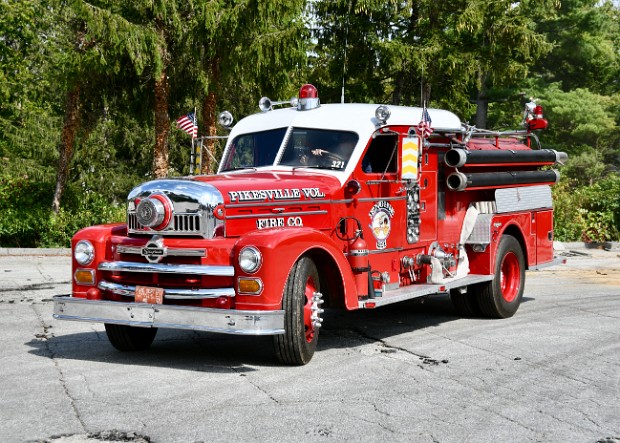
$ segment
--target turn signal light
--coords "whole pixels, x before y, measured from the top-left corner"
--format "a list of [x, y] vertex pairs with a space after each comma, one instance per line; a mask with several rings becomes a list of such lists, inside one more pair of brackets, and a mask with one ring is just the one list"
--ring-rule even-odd
[[262, 281], [257, 278], [238, 278], [238, 289], [240, 294], [248, 294], [252, 295], [259, 294], [262, 290]]
[[75, 282], [82, 285], [95, 285], [95, 274], [94, 270], [84, 269], [77, 269], [74, 275]]

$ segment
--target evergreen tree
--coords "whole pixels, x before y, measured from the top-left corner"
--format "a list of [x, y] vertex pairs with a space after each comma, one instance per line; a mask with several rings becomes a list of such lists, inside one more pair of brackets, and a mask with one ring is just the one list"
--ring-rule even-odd
[[608, 94], [620, 92], [620, 6], [609, 1], [589, 0], [562, 0], [559, 14], [541, 19], [538, 28], [554, 46], [552, 51], [539, 61], [535, 70], [549, 83], [561, 82], [563, 90], [568, 91], [578, 88], [587, 88], [597, 93]]
[[465, 0], [463, 6], [463, 11], [457, 19], [455, 29], [457, 33], [456, 39], [463, 53], [467, 54], [473, 64], [472, 70], [476, 75], [470, 79], [471, 95], [476, 104], [476, 125], [481, 128], [487, 128], [488, 103], [504, 96], [507, 92], [498, 92], [499, 88], [510, 88], [519, 84], [520, 80], [526, 77], [533, 63], [552, 49], [543, 34], [536, 31], [535, 21], [542, 16], [554, 15], [555, 1], [522, 1], [502, 0], [490, 2], [475, 0]]
[[[436, 106], [445, 107], [467, 115], [471, 107], [469, 101], [473, 97], [480, 110], [480, 124], [485, 127], [486, 109], [491, 89], [513, 84], [527, 73], [528, 65], [550, 49], [543, 36], [534, 31], [535, 12], [551, 5], [549, 1], [538, 2], [505, 0], [490, 2], [475, 0], [451, 0], [442, 2], [395, 0], [388, 1], [370, 0], [317, 1], [314, 8], [318, 24], [315, 34], [317, 40], [314, 72], [318, 79], [326, 76], [337, 81], [326, 85], [332, 96], [336, 96], [338, 80], [344, 77], [351, 100], [379, 101], [410, 105], [431, 102]], [[345, 59], [346, 53], [355, 55]]]
[[[257, 94], [270, 95], [289, 88], [305, 61], [305, 47], [303, 38], [305, 30], [302, 15], [305, 2], [301, 0], [274, 0], [267, 2], [256, 0], [217, 1], [197, 0], [195, 4], [196, 14], [192, 30], [188, 35], [187, 45], [194, 50], [191, 61], [195, 66], [193, 74], [200, 88], [202, 115], [201, 122], [208, 136], [216, 136], [216, 108], [222, 100], [221, 92], [226, 86], [235, 95], [249, 85], [261, 90], [252, 93], [258, 102]], [[214, 140], [208, 140], [205, 147], [202, 169], [206, 174], [214, 170], [215, 146]]]

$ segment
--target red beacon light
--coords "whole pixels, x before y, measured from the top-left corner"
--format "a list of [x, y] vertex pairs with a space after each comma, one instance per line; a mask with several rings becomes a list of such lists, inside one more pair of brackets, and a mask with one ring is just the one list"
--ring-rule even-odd
[[543, 118], [543, 106], [535, 104], [532, 100], [532, 102], [526, 104], [525, 121], [526, 128], [530, 131], [547, 129], [548, 125], [548, 121]]
[[297, 105], [297, 109], [302, 111], [307, 110], [314, 109], [320, 106], [320, 103], [318, 95], [318, 91], [316, 87], [310, 84], [305, 84], [300, 88], [299, 95], [299, 100]]
[[536, 119], [544, 118], [543, 117], [543, 107], [540, 105], [536, 105], [534, 109], [534, 115]]

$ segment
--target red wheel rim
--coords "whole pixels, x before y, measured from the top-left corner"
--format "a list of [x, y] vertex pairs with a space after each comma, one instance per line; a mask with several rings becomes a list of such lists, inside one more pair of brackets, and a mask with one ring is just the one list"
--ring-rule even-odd
[[501, 264], [500, 273], [500, 286], [503, 299], [509, 303], [514, 301], [519, 293], [520, 287], [521, 273], [519, 261], [516, 254], [513, 252], [508, 252], [504, 257]]
[[316, 287], [312, 278], [310, 276], [306, 283], [304, 297], [305, 297], [303, 310], [304, 318], [305, 338], [308, 343], [312, 341], [315, 334], [315, 330], [312, 319], [312, 315], [313, 299], [314, 295], [317, 291]]

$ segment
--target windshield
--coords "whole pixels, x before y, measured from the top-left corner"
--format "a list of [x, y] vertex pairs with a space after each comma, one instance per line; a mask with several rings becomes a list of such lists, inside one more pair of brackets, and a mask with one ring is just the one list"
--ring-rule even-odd
[[292, 132], [287, 142], [279, 164], [282, 165], [298, 167], [310, 167], [340, 170], [344, 170], [358, 140], [358, 135], [352, 132], [301, 128], [293, 128]]
[[278, 151], [282, 143], [287, 128], [279, 128], [277, 129], [247, 134], [237, 136], [231, 143], [226, 156], [223, 160], [223, 164], [222, 171], [228, 171], [238, 169], [245, 169], [273, 165]]

